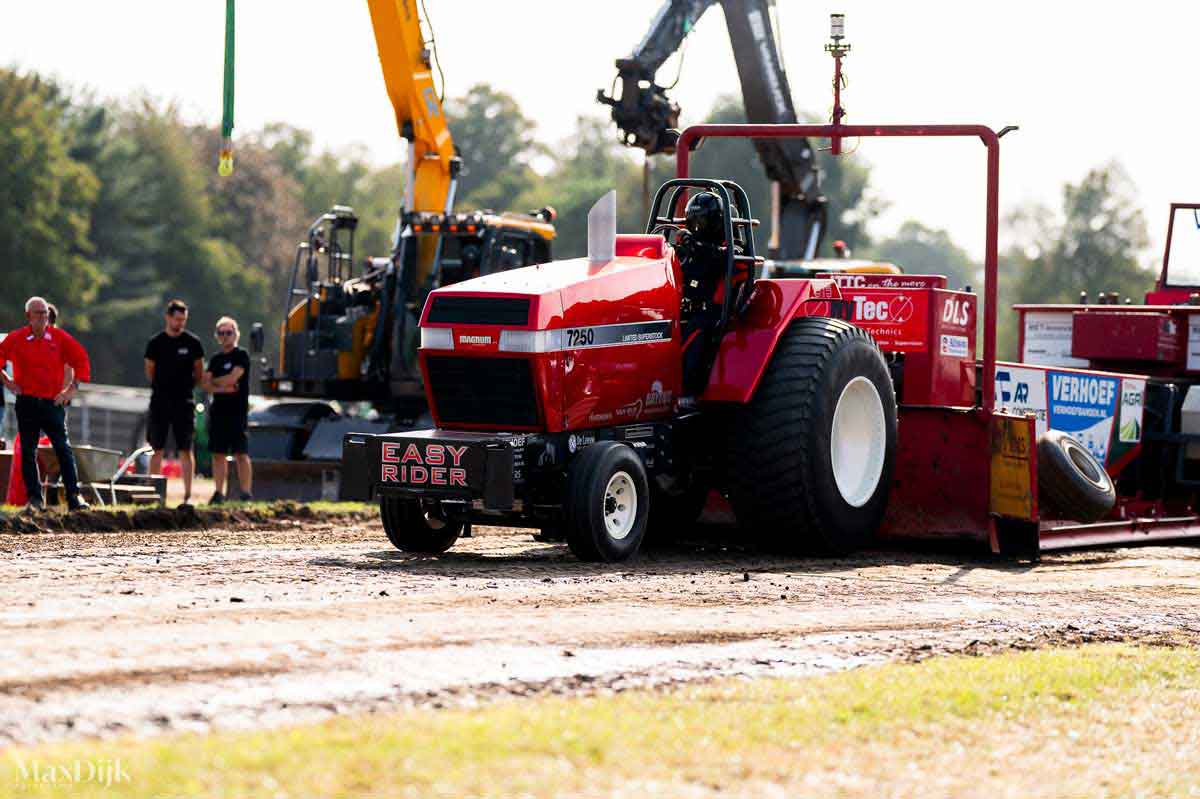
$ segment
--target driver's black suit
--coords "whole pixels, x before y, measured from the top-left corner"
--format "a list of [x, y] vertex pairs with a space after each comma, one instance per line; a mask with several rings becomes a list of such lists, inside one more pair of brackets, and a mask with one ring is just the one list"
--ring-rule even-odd
[[726, 247], [701, 241], [684, 230], [680, 232], [675, 244], [679, 257], [684, 284], [681, 317], [683, 361], [683, 395], [695, 397], [702, 393], [706, 386], [718, 343], [715, 337], [721, 314], [721, 304], [715, 299], [725, 277], [726, 265]]

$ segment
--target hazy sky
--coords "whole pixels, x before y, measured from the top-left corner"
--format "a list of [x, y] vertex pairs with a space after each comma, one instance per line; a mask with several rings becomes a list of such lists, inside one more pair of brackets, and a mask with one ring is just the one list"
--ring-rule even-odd
[[[1189, 0], [1113, 4], [1014, 0], [1003, 3], [842, 0], [833, 5], [795, 0], [778, 0], [784, 52], [797, 107], [828, 113], [831, 60], [823, 51], [830, 11], [844, 11], [853, 52], [847, 62], [849, 123], [952, 122], [1022, 126], [1003, 140], [1001, 208], [1035, 200], [1057, 205], [1062, 182], [1078, 180], [1089, 168], [1117, 158], [1134, 179], [1156, 248], [1162, 246], [1169, 200], [1200, 200], [1200, 71], [1194, 55], [1200, 23], [1200, 3]], [[593, 100], [596, 89], [612, 83], [614, 58], [627, 54], [642, 36], [659, 4], [657, 0], [427, 0], [450, 97], [483, 80], [515, 96], [543, 139], [553, 142], [570, 133], [575, 115], [605, 113]], [[138, 90], [177, 101], [190, 119], [220, 123], [223, 3], [218, 0], [60, 0], [48, 3], [8, 3], [0, 43], [0, 62], [47, 72], [117, 98]], [[319, 144], [336, 147], [362, 142], [380, 164], [403, 157], [381, 79], [365, 4], [354, 0], [239, 0], [237, 126], [243, 132], [277, 119], [312, 130]], [[909, 216], [948, 230], [978, 257], [982, 239], [983, 147], [975, 142], [930, 143], [866, 140], [853, 155], [872, 164], [874, 188], [892, 207], [876, 229], [882, 233]], [[739, 91], [722, 12], [714, 7], [693, 33], [675, 97], [684, 107], [685, 121], [701, 121], [716, 95]], [[671, 60], [659, 77], [669, 83], [676, 66]]]

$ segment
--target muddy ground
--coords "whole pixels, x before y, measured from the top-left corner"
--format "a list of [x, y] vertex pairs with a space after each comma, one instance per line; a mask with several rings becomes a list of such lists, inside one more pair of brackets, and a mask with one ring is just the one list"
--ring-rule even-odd
[[844, 559], [787, 559], [755, 554], [713, 537], [614, 566], [580, 564], [560, 545], [534, 542], [527, 533], [483, 528], [438, 559], [393, 551], [375, 522], [275, 518], [264, 528], [247, 519], [218, 530], [0, 533], [0, 743], [272, 724], [417, 704], [467, 703], [500, 695], [600, 691], [730, 675], [796, 675], [887, 660], [1097, 640], [1194, 641], [1200, 639], [1200, 548], [1163, 546], [1054, 554], [1037, 564], [1000, 561], [979, 554], [874, 552]]
[[280, 501], [264, 505], [209, 505], [175, 504], [169, 507], [156, 505], [131, 510], [94, 507], [87, 511], [68, 512], [60, 507], [41, 512], [21, 511], [0, 516], [0, 533], [95, 532], [231, 529], [293, 527], [293, 522], [323, 521], [342, 525], [365, 522], [374, 518], [375, 513], [359, 510], [332, 511], [325, 509], [318, 512], [308, 505], [291, 501]]

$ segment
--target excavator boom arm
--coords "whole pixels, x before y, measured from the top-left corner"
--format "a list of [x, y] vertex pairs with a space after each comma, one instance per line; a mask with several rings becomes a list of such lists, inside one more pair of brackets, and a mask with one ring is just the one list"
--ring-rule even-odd
[[445, 212], [452, 182], [455, 154], [453, 141], [444, 115], [441, 101], [433, 79], [430, 55], [421, 28], [415, 0], [367, 0], [386, 89], [394, 110], [398, 133], [411, 142], [409, 199], [406, 210]]
[[657, 13], [646, 34], [630, 56], [622, 60], [636, 67], [645, 80], [653, 80], [656, 70], [679, 48], [698, 20], [718, 0], [667, 0]]
[[[678, 124], [679, 107], [668, 98], [664, 89], [653, 82], [655, 72], [681, 45], [705, 10], [719, 2], [723, 9], [738, 72], [748, 122], [790, 124], [798, 121], [785, 69], [776, 42], [770, 11], [774, 0], [667, 0], [655, 16], [648, 31], [631, 55], [616, 62], [623, 93], [619, 100], [599, 94], [600, 101], [613, 107], [613, 116], [628, 145], [640, 147], [650, 154], [673, 151], [674, 139], [667, 131]], [[756, 139], [755, 146], [768, 177], [779, 186], [779, 207], [773, 210], [772, 257], [785, 258], [815, 258], [825, 227], [826, 215], [814, 150], [806, 139]]]

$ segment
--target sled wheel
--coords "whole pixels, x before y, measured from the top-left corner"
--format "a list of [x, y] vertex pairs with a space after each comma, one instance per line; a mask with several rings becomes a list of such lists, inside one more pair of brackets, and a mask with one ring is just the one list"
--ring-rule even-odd
[[1115, 505], [1116, 495], [1114, 484], [1101, 463], [1077, 441], [1061, 431], [1049, 430], [1037, 438], [1039, 500], [1049, 510], [1065, 518], [1082, 522], [1094, 522], [1108, 514]]

